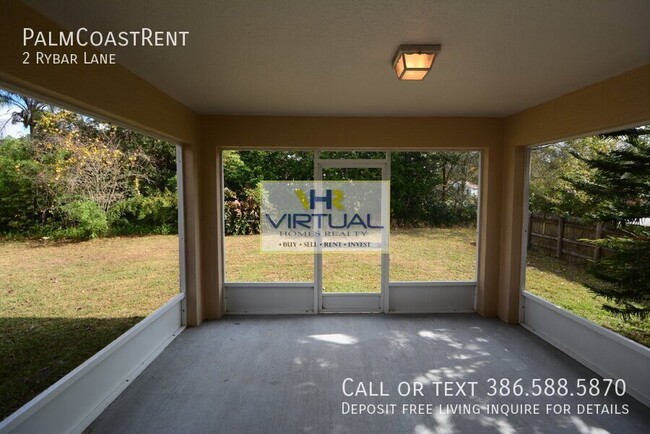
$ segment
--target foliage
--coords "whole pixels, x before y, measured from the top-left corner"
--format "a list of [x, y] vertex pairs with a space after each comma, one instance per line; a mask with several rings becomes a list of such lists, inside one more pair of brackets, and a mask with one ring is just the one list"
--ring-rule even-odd
[[593, 174], [593, 170], [580, 158], [589, 158], [595, 156], [597, 152], [605, 152], [613, 150], [617, 145], [616, 140], [608, 137], [593, 136], [534, 148], [531, 153], [530, 183], [529, 202], [531, 212], [557, 216], [583, 218], [591, 206], [588, 202], [588, 194], [574, 186], [570, 179], [575, 178], [589, 179]]
[[225, 188], [224, 193], [225, 202], [224, 207], [225, 234], [230, 235], [246, 235], [259, 233], [260, 227], [260, 204], [261, 200], [260, 193], [260, 189], [246, 189], [241, 200], [231, 189]]
[[399, 226], [440, 225], [466, 224], [475, 222], [478, 198], [469, 188], [478, 184], [478, 153], [454, 152], [400, 152], [392, 154], [391, 177], [391, 217]]
[[260, 181], [267, 180], [313, 180], [313, 152], [305, 152], [249, 151], [239, 151], [238, 153], [242, 162], [248, 167], [249, 173], [249, 180], [245, 184], [247, 188], [254, 188]]
[[248, 166], [243, 162], [239, 152], [230, 150], [223, 151], [223, 174], [226, 185], [225, 186], [229, 193], [225, 195], [227, 200], [231, 200], [236, 199], [236, 192], [244, 192], [247, 187], [252, 181], [252, 173]]
[[176, 190], [176, 147], [165, 141], [154, 138], [138, 132], [111, 125], [109, 127], [119, 148], [130, 155], [135, 155], [142, 159], [138, 167], [139, 172], [141, 176], [138, 188], [140, 193], [144, 195], [155, 195], [168, 190], [172, 191]]
[[7, 138], [0, 141], [0, 233], [8, 235], [85, 238], [114, 234], [175, 233], [177, 228], [176, 171], [175, 147], [164, 141], [71, 112], [51, 107], [32, 99], [5, 91], [0, 91], [0, 105], [17, 108], [11, 121], [21, 122], [30, 127], [30, 135], [21, 139]]
[[[110, 233], [172, 233], [176, 225], [176, 206], [169, 193], [175, 190], [175, 149], [166, 142], [71, 112], [50, 107], [37, 101], [3, 91], [0, 103], [17, 107], [16, 117], [31, 127], [30, 138], [23, 143], [22, 154], [7, 150], [0, 163], [0, 188], [4, 189], [4, 210], [0, 212], [0, 232], [17, 232], [47, 235], [52, 232], [75, 234], [74, 225], [82, 225], [82, 221], [69, 213], [81, 211], [75, 203], [94, 202], [106, 215]], [[392, 153], [393, 185], [391, 195], [393, 223], [399, 226], [448, 225], [474, 222], [476, 217], [477, 193], [469, 188], [478, 183], [478, 153], [434, 152], [410, 153]], [[224, 208], [227, 234], [247, 234], [259, 231], [259, 199], [256, 194], [258, 183], [264, 180], [313, 180], [313, 153], [296, 151], [285, 152], [263, 151], [225, 151], [223, 155], [226, 201]], [[385, 153], [358, 151], [329, 151], [321, 153], [324, 158], [375, 158]], [[78, 233], [87, 235], [87, 228], [80, 228]], [[339, 177], [349, 176], [340, 170]]]
[[223, 165], [225, 186], [224, 191], [224, 211], [225, 233], [229, 235], [241, 235], [258, 233], [260, 224], [260, 193], [259, 182], [266, 180], [306, 180], [313, 179], [313, 154], [309, 152], [244, 151], [223, 151]]
[[47, 182], [50, 187], [57, 191], [61, 202], [83, 199], [94, 202], [105, 212], [116, 202], [126, 197], [131, 193], [138, 193], [140, 180], [144, 177], [141, 167], [148, 161], [146, 155], [123, 149], [117, 139], [115, 130], [111, 128], [92, 128], [80, 115], [66, 111], [43, 114], [40, 121], [36, 144], [37, 159], [50, 163], [52, 169], [49, 173]]
[[553, 256], [549, 256], [544, 252], [530, 249], [527, 256], [528, 264], [526, 275], [526, 290], [547, 300], [552, 303], [644, 345], [650, 348], [650, 322], [635, 318], [624, 319], [602, 308], [602, 299], [596, 296], [589, 290], [589, 286], [604, 284], [597, 277], [585, 270], [583, 266]]
[[119, 201], [112, 206], [108, 213], [108, 217], [112, 235], [157, 234], [172, 234], [177, 233], [177, 224], [178, 210], [176, 193], [167, 190], [162, 194], [151, 196], [144, 196], [140, 195]]
[[[21, 123], [25, 128], [29, 128], [30, 134], [32, 134], [42, 114], [51, 109], [51, 107], [33, 98], [20, 95], [4, 90], [0, 89], [0, 107], [8, 107], [13, 110], [9, 120], [12, 124]], [[4, 126], [2, 124], [1, 130]]]
[[617, 140], [618, 147], [608, 152], [599, 151], [592, 157], [583, 157], [574, 152], [573, 156], [585, 163], [593, 173], [590, 177], [565, 177], [576, 189], [587, 194], [589, 209], [587, 217], [617, 225], [628, 230], [628, 236], [589, 241], [590, 243], [614, 250], [614, 254], [603, 259], [593, 267], [594, 274], [610, 284], [591, 285], [590, 289], [595, 293], [606, 298], [610, 303], [603, 306], [606, 310], [626, 318], [633, 316], [645, 319], [650, 313], [650, 232], [647, 228], [630, 226], [641, 219], [650, 216], [650, 135], [647, 128], [642, 127], [622, 136], [612, 133], [608, 135]]
[[40, 165], [31, 158], [28, 139], [20, 139], [8, 138], [0, 142], [0, 231], [4, 232], [25, 230], [30, 227], [31, 223], [38, 214], [37, 180], [41, 169]]
[[[475, 223], [479, 191], [471, 189], [478, 186], [478, 152], [398, 152], [392, 154], [391, 218], [396, 226], [434, 226]], [[223, 155], [225, 190], [225, 226], [227, 235], [256, 233], [259, 229], [259, 199], [255, 195], [258, 183], [265, 180], [313, 180], [313, 152], [229, 151], [225, 151]], [[368, 169], [339, 170], [331, 168], [326, 175], [329, 180], [348, 179], [352, 176], [368, 179], [375, 179], [377, 175]], [[376, 158], [378, 153], [364, 152], [332, 152], [322, 152], [322, 158]]]
[[88, 200], [80, 200], [67, 203], [59, 208], [63, 215], [63, 221], [66, 228], [59, 234], [67, 237], [85, 239], [89, 239], [103, 236], [107, 234], [109, 228], [106, 213], [96, 202]]

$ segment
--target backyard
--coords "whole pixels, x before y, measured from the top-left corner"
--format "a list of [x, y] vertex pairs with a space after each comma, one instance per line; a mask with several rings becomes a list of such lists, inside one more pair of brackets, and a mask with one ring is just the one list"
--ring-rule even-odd
[[[456, 227], [454, 228], [435, 228], [397, 229], [391, 230], [390, 245], [390, 281], [476, 280], [476, 229], [471, 227]], [[253, 282], [312, 281], [314, 260], [310, 254], [260, 253], [260, 240], [258, 235], [226, 236], [226, 280], [232, 282], [248, 281]], [[323, 284], [325, 292], [368, 292], [379, 291], [380, 277], [380, 253], [351, 253], [330, 252], [323, 254]]]
[[[0, 419], [5, 417], [84, 361], [164, 303], [178, 292], [178, 237], [159, 236], [104, 238], [84, 242], [0, 241], [0, 325], [2, 332], [0, 343]], [[391, 234], [391, 280], [473, 280], [476, 273], [476, 234], [474, 228], [393, 230]], [[532, 251], [529, 255], [526, 289], [560, 306], [648, 346], [650, 342], [650, 321], [625, 323], [601, 310], [602, 300], [594, 297], [582, 284], [593, 278], [581, 268]], [[226, 237], [227, 281], [311, 281], [314, 259], [309, 255], [263, 254], [259, 252], [259, 238], [255, 235]], [[332, 253], [323, 257], [325, 291], [371, 291], [379, 289], [379, 254], [357, 254], [352, 262], [349, 255]]]
[[8, 241], [0, 243], [0, 377], [0, 420], [5, 417], [97, 352], [164, 303], [178, 292], [178, 240], [176, 236], [149, 236], [137, 238], [119, 238], [98, 239], [84, 242]]

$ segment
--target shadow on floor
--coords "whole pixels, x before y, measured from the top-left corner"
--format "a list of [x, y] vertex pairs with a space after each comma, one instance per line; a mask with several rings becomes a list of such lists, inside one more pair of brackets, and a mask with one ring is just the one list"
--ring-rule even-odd
[[[533, 379], [567, 379], [574, 393], [577, 379], [600, 378], [591, 371], [522, 328], [472, 314], [446, 315], [378, 315], [269, 316], [231, 317], [183, 332], [91, 426], [92, 433], [418, 433], [645, 433], [650, 420], [649, 409], [629, 397], [605, 396], [579, 398], [575, 396], [531, 396]], [[500, 393], [490, 397], [491, 378], [499, 383], [506, 378], [512, 385], [518, 378], [529, 396]], [[588, 414], [579, 410], [588, 404], [597, 404], [600, 411], [605, 407], [608, 414]], [[350, 414], [354, 404], [373, 406], [375, 413]], [[435, 382], [451, 382], [448, 393], [435, 386]], [[534, 408], [538, 404], [538, 414], [521, 414], [525, 407]], [[546, 404], [565, 411], [547, 413]], [[416, 383], [421, 384], [421, 394], [415, 393]], [[376, 414], [383, 405], [386, 414]]]

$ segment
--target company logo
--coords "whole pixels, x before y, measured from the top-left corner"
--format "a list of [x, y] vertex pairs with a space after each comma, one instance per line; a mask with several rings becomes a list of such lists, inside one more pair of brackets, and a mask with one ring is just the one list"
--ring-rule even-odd
[[[375, 229], [382, 229], [383, 225], [373, 225], [371, 212], [365, 215], [365, 219], [357, 213], [351, 214], [344, 212], [338, 215], [328, 212], [325, 213], [283, 213], [278, 221], [274, 221], [272, 217], [267, 213], [263, 215], [275, 229], [279, 229], [284, 223], [290, 229], [303, 228], [310, 229], [314, 228], [319, 229], [327, 228], [330, 229], [348, 229], [352, 228]], [[296, 189], [295, 194], [299, 199], [301, 204], [305, 210], [317, 210], [317, 203], [321, 203], [327, 211], [331, 211], [333, 208], [340, 211], [345, 211], [342, 203], [344, 195], [343, 191], [338, 189], [329, 189], [325, 191], [323, 196], [318, 196], [314, 189], [309, 190], [308, 196], [302, 189]]]
[[323, 202], [328, 210], [332, 209], [333, 205], [336, 209], [343, 210], [343, 206], [341, 204], [344, 194], [342, 190], [326, 190], [325, 196], [317, 196], [315, 189], [309, 190], [309, 199], [302, 189], [296, 189], [295, 192], [305, 210], [314, 210], [316, 207], [316, 202]]
[[295, 181], [293, 182], [263, 182], [261, 214], [262, 220], [262, 251], [318, 252], [325, 251], [386, 251], [388, 246], [389, 185], [387, 181]]

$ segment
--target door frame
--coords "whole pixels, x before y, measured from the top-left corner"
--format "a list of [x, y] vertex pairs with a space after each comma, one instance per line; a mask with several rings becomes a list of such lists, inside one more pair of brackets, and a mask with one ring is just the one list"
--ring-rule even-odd
[[[314, 299], [315, 313], [352, 313], [356, 312], [371, 313], [378, 313], [389, 312], [389, 252], [381, 252], [381, 289], [379, 293], [323, 293], [322, 289], [323, 285], [322, 253], [318, 252], [314, 256]], [[323, 169], [332, 168], [371, 168], [380, 169], [382, 174], [382, 181], [390, 181], [391, 175], [391, 156], [390, 151], [385, 151], [385, 158], [381, 159], [320, 159], [320, 150], [315, 150], [314, 157], [314, 181], [321, 181]], [[387, 238], [391, 236], [386, 234]]]

